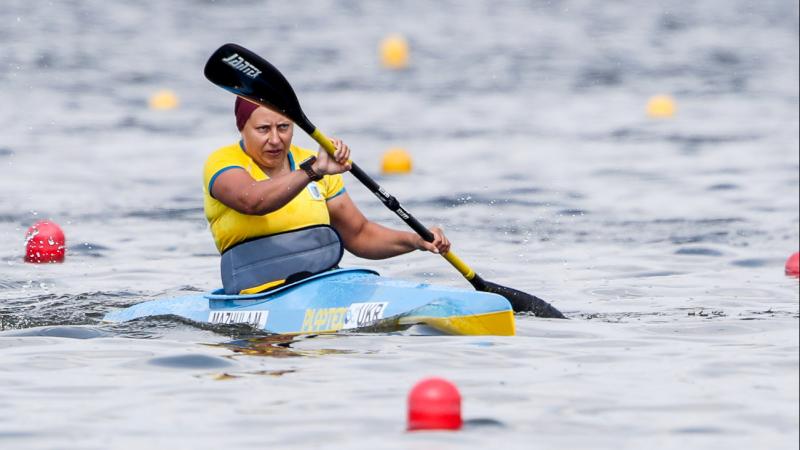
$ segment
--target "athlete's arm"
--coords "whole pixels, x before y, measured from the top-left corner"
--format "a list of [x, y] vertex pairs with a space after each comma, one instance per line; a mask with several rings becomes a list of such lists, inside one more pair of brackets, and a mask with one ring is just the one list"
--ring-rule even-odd
[[254, 215], [263, 215], [278, 210], [284, 206], [302, 191], [309, 182], [308, 175], [303, 171], [295, 171], [262, 181], [255, 181], [245, 169], [236, 167], [225, 171], [219, 174], [213, 183], [211, 192], [212, 196], [227, 206], [243, 214]]
[[383, 259], [417, 250], [426, 250], [436, 253], [446, 253], [450, 247], [450, 243], [440, 228], [434, 227], [430, 229], [435, 238], [432, 243], [428, 243], [415, 233], [396, 230], [385, 227], [366, 219], [346, 192], [327, 202], [332, 225], [341, 236], [346, 249], [357, 256], [369, 259]]
[[[272, 178], [260, 181], [253, 179], [248, 172], [241, 168], [235, 167], [220, 173], [216, 178], [211, 188], [211, 195], [227, 206], [243, 214], [254, 215], [264, 215], [275, 211], [281, 208], [291, 201], [309, 182], [308, 176], [303, 170], [298, 170]], [[336, 148], [335, 157], [330, 157], [323, 149], [319, 150], [317, 161], [312, 165], [312, 169], [318, 174], [327, 175], [337, 174], [349, 170], [351, 166], [347, 163], [350, 153], [349, 149], [340, 139], [331, 139]]]

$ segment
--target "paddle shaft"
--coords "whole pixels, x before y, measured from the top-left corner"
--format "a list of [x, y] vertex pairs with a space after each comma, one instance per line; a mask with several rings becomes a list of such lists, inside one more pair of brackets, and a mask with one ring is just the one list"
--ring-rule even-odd
[[[205, 66], [204, 74], [211, 82], [237, 95], [286, 115], [313, 138], [332, 156], [335, 152], [334, 144], [310, 122], [303, 112], [296, 95], [290, 84], [277, 68], [256, 54], [245, 48], [234, 44], [225, 44], [212, 54]], [[563, 314], [543, 300], [524, 292], [484, 280], [451, 251], [441, 255], [468, 280], [476, 290], [499, 294], [508, 300], [515, 311], [528, 311], [543, 317], [564, 318]], [[426, 241], [432, 242], [434, 238], [433, 234], [405, 210], [396, 199], [384, 190], [362, 170], [353, 163], [351, 173], [407, 224]]]
[[[414, 217], [403, 208], [398, 200], [387, 192], [355, 163], [352, 163], [350, 173], [364, 185], [369, 190], [380, 199], [382, 203], [399, 217], [420, 236], [427, 242], [432, 242], [434, 238], [433, 234], [422, 224]], [[469, 281], [475, 279], [476, 273], [453, 252], [449, 252], [441, 255]], [[319, 143], [332, 157], [336, 150], [335, 147], [328, 137], [323, 134], [317, 127], [310, 136]]]

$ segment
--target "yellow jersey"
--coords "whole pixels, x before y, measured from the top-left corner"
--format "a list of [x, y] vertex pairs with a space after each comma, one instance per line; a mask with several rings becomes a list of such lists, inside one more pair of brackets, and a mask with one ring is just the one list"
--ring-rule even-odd
[[[246, 240], [315, 225], [331, 224], [326, 202], [345, 192], [342, 174], [324, 176], [319, 182], [312, 182], [288, 203], [278, 210], [264, 215], [248, 215], [237, 212], [213, 197], [211, 191], [217, 176], [229, 169], [238, 168], [246, 170], [254, 180], [259, 181], [269, 178], [244, 150], [242, 141], [220, 148], [209, 155], [204, 166], [204, 209], [217, 249], [222, 253], [231, 247]], [[311, 156], [316, 156], [316, 152], [291, 145], [288, 155], [291, 170], [296, 170], [296, 165]]]

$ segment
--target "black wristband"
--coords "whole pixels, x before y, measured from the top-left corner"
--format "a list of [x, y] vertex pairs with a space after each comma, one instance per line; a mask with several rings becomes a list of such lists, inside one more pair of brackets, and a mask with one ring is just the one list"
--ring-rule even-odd
[[306, 174], [309, 177], [310, 181], [320, 181], [324, 175], [316, 173], [312, 167], [313, 163], [317, 160], [316, 156], [311, 156], [302, 162], [299, 166]]

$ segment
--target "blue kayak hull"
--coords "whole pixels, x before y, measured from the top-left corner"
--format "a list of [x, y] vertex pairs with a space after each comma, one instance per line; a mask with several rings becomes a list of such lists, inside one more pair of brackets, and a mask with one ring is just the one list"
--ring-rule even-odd
[[328, 333], [344, 330], [374, 330], [389, 331], [419, 324], [430, 327], [442, 333], [462, 335], [515, 335], [513, 311], [508, 301], [500, 295], [417, 283], [383, 277], [368, 269], [336, 269], [264, 293], [245, 295], [225, 295], [220, 289], [209, 294], [183, 296], [149, 301], [106, 314], [104, 321], [119, 322], [152, 316], [175, 315], [200, 323], [227, 324], [245, 323], [264, 331], [281, 334], [305, 334]]

